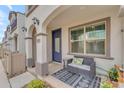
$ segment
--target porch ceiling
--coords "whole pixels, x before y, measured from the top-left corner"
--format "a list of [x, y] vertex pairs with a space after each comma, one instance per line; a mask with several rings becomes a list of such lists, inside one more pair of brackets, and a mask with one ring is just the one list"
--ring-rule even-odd
[[112, 10], [117, 9], [118, 9], [119, 12], [119, 7], [121, 6], [117, 5], [76, 5], [74, 6], [73, 6], [69, 8], [68, 9], [61, 13], [56, 17], [49, 23], [48, 27], [53, 27], [63, 25], [70, 24], [68, 23], [75, 22], [77, 20], [83, 19], [82, 20], [88, 17], [88, 16], [92, 16], [100, 13], [104, 13], [104, 11], [108, 11], [112, 9]]

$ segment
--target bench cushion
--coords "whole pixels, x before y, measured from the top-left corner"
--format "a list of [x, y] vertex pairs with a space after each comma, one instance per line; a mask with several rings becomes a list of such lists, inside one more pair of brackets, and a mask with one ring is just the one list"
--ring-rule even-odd
[[86, 65], [82, 65], [72, 63], [70, 64], [67, 65], [77, 68], [82, 69], [89, 71], [90, 71], [90, 66]]

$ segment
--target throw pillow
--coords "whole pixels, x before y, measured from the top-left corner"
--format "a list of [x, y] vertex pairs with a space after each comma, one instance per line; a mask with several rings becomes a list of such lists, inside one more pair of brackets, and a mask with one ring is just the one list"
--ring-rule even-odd
[[73, 58], [73, 62], [72, 63], [81, 65], [83, 62], [83, 58]]

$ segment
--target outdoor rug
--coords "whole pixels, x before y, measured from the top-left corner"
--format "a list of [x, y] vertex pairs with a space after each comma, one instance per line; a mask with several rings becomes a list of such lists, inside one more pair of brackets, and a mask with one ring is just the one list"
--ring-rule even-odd
[[68, 69], [62, 69], [52, 74], [52, 76], [67, 84], [75, 88], [99, 88], [100, 86], [101, 78], [97, 76], [91, 81], [88, 80], [84, 78], [84, 76], [77, 73], [72, 72], [67, 70]]

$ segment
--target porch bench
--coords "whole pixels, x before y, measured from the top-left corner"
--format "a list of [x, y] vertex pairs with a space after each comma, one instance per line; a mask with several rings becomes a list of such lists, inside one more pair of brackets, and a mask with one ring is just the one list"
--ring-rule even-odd
[[84, 76], [84, 78], [88, 79], [86, 80], [91, 80], [95, 77], [96, 73], [96, 63], [95, 63], [93, 58], [89, 57], [75, 56], [73, 57], [78, 58], [83, 58], [83, 64], [80, 64], [82, 65], [72, 63], [73, 59], [72, 57], [72, 59], [68, 59], [67, 62], [67, 64], [66, 69], [73, 72], [78, 73]]

